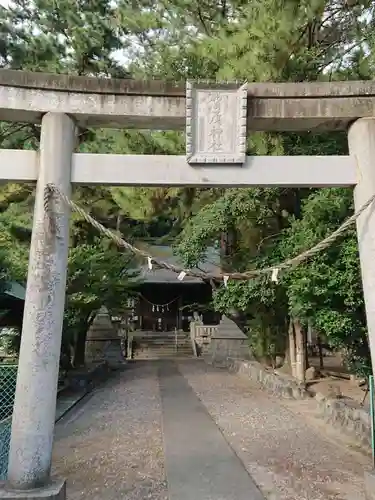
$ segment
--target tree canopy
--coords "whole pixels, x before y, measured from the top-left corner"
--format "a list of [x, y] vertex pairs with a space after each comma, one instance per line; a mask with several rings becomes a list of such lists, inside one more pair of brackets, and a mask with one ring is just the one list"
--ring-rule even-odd
[[[178, 80], [187, 78], [221, 80], [272, 81], [326, 81], [374, 78], [374, 3], [368, 0], [241, 0], [165, 1], [93, 0], [49, 2], [45, 0], [14, 0], [9, 8], [0, 7], [0, 66], [9, 68], [110, 77], [159, 78]], [[73, 195], [89, 212], [107, 226], [122, 232], [128, 238], [173, 239], [176, 251], [189, 268], [196, 264], [208, 246], [220, 247], [223, 269], [240, 271], [274, 264], [304, 250], [324, 237], [353, 212], [351, 189], [292, 189], [276, 188], [228, 189], [79, 187]], [[266, 350], [285, 341], [289, 317], [296, 317], [303, 324], [311, 323], [335, 347], [344, 349], [353, 368], [361, 372], [370, 370], [366, 325], [354, 227], [326, 251], [291, 272], [283, 273], [279, 284], [273, 285], [267, 276], [243, 282], [233, 282], [214, 291], [214, 307], [222, 312], [240, 311], [251, 334]], [[7, 272], [18, 278], [25, 274], [32, 215], [33, 186], [0, 186], [0, 238], [4, 242], [0, 251], [0, 270], [7, 263]], [[181, 133], [119, 130], [89, 130], [81, 132], [80, 151], [149, 154], [184, 154], [184, 137]], [[300, 134], [282, 133], [252, 133], [248, 140], [247, 153], [255, 155], [313, 155], [347, 154], [346, 135], [340, 132], [318, 133], [312, 131]], [[112, 259], [123, 259], [123, 254], [111, 246], [110, 262], [97, 245], [97, 234], [84, 222], [74, 215], [71, 229], [73, 248], [70, 257], [70, 284], [81, 268], [94, 281], [99, 263], [110, 272]], [[38, 148], [39, 128], [31, 125], [1, 123], [0, 128], [0, 146], [15, 148]], [[83, 305], [96, 299], [89, 295], [79, 299], [71, 289], [68, 285], [68, 310], [72, 311], [78, 298]], [[115, 291], [119, 283], [113, 280], [110, 285]], [[102, 294], [100, 281], [95, 281], [95, 286]]]

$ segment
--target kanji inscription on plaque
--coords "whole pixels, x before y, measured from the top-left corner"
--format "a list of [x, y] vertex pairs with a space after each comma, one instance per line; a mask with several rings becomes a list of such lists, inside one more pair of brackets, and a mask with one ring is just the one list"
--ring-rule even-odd
[[247, 86], [238, 84], [208, 84], [187, 82], [186, 87], [186, 154], [188, 163], [223, 163], [240, 164], [245, 162], [246, 156], [247, 114]]

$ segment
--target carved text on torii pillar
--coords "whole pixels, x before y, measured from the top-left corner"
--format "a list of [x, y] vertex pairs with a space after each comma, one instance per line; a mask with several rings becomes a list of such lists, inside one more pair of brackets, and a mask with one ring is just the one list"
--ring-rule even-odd
[[211, 88], [206, 84], [192, 84], [188, 83], [186, 95], [186, 146], [187, 162], [192, 163], [243, 163], [245, 159], [246, 147], [247, 91], [246, 86], [232, 85], [215, 85], [215, 88]]

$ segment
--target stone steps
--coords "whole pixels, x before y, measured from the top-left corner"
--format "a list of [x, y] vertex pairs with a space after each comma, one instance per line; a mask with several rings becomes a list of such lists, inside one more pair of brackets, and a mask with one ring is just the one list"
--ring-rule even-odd
[[177, 334], [177, 339], [174, 334], [165, 334], [154, 334], [134, 337], [135, 345], [133, 355], [133, 359], [153, 359], [164, 358], [187, 357], [193, 357], [193, 351], [189, 335], [181, 333]]
[[155, 345], [155, 346], [160, 345], [175, 345], [177, 342], [177, 345], [182, 345], [186, 343], [185, 339], [177, 339], [177, 341], [174, 339], [153, 339], [137, 338], [139, 339], [135, 339], [135, 342], [140, 345], [140, 344]]
[[161, 335], [155, 336], [135, 336], [134, 339], [136, 341], [144, 341], [152, 343], [153, 342], [173, 342], [173, 344], [176, 340], [179, 342], [185, 342], [191, 339], [189, 339], [184, 335], [179, 334], [181, 335], [173, 336], [159, 336]]
[[158, 359], [191, 359], [192, 355], [191, 354], [181, 353], [176, 353], [178, 354], [172, 353], [163, 353], [163, 354], [151, 352], [146, 352], [144, 353], [140, 353], [135, 356], [134, 356], [133, 360], [137, 360]]
[[164, 346], [164, 347], [155, 348], [148, 346], [143, 346], [139, 348], [134, 349], [135, 353], [146, 352], [144, 351], [149, 351], [157, 353], [162, 353], [166, 352], [170, 353], [181, 352], [191, 353], [192, 349], [189, 347], [180, 347], [176, 349], [175, 347], [168, 347]]

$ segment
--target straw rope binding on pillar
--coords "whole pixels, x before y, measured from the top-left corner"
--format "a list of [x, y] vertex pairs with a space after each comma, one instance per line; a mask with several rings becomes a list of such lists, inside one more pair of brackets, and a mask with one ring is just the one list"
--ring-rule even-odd
[[295, 267], [328, 248], [342, 235], [375, 200], [375, 194], [355, 213], [344, 222], [338, 229], [309, 249], [296, 256], [278, 264], [260, 269], [255, 269], [244, 272], [224, 273], [206, 273], [202, 271], [193, 271], [176, 266], [162, 260], [157, 259], [142, 250], [138, 249], [110, 230], [106, 228], [92, 217], [63, 193], [54, 184], [47, 184], [45, 194], [45, 199], [50, 199], [51, 196], [55, 195], [59, 197], [61, 201], [71, 208], [71, 210], [81, 215], [84, 219], [101, 233], [109, 238], [119, 246], [127, 249], [133, 253], [142, 257], [146, 260], [150, 261], [158, 267], [172, 271], [178, 275], [188, 276], [198, 278], [205, 280], [215, 280], [228, 282], [229, 279], [240, 280], [248, 280], [261, 275], [277, 272]]

